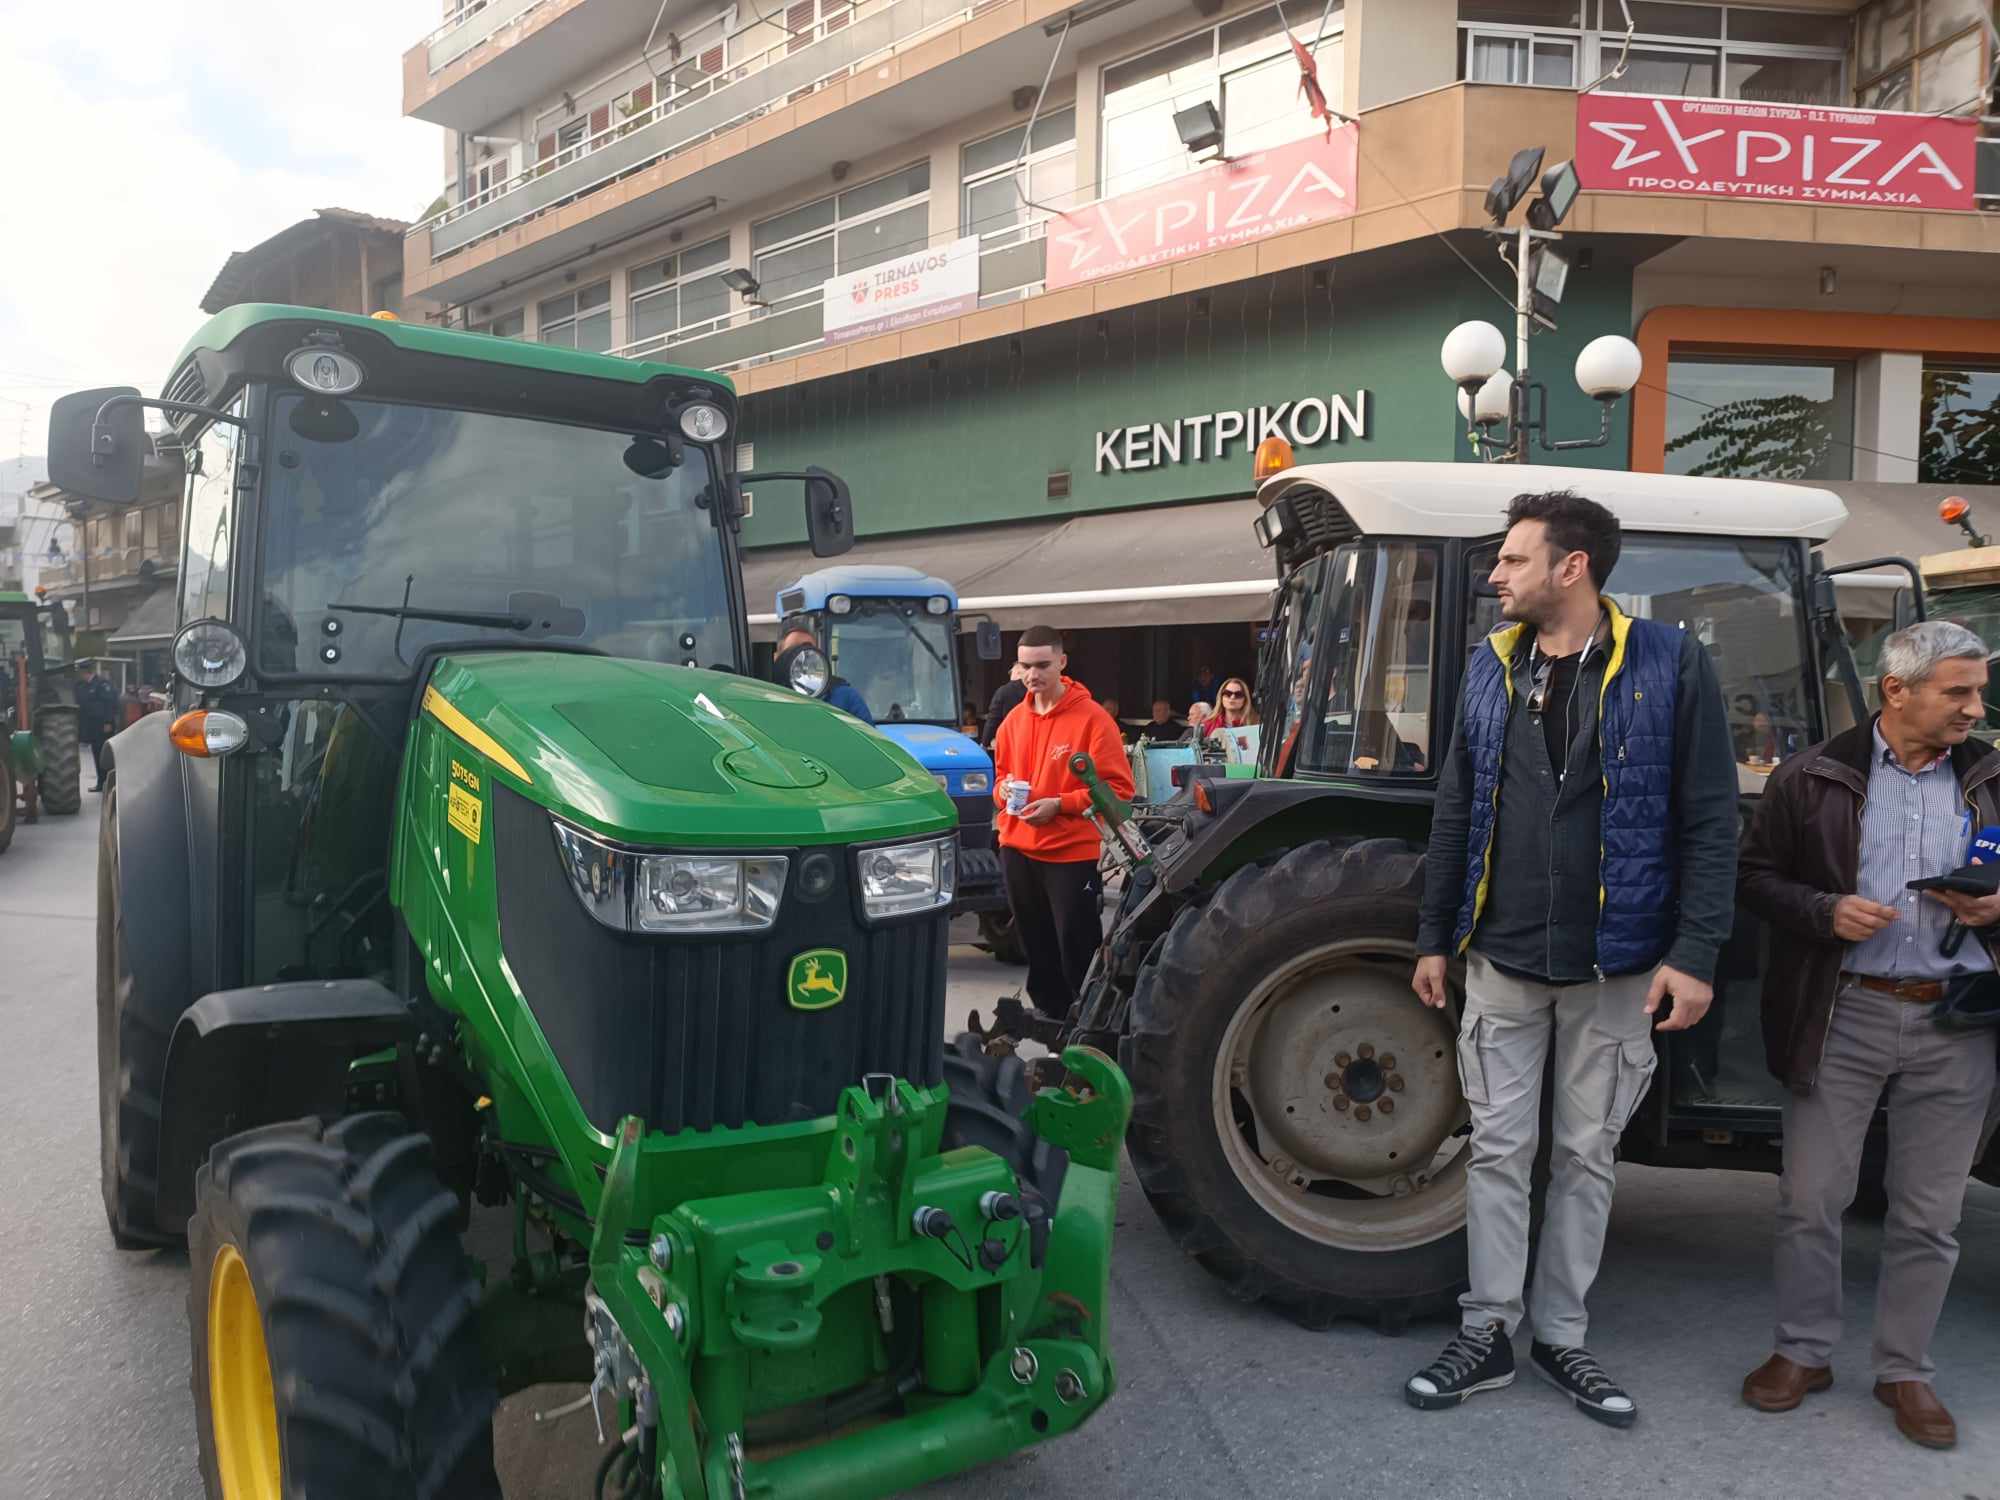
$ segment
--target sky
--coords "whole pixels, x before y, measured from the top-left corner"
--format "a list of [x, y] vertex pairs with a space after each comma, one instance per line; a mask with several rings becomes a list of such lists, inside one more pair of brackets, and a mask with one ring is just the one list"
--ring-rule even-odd
[[175, 356], [203, 319], [198, 302], [231, 251], [246, 249], [324, 206], [413, 220], [443, 186], [441, 132], [401, 115], [401, 59], [443, 16], [439, 0], [0, 0], [0, 97], [13, 124], [0, 186], [0, 460], [45, 450], [48, 403], [69, 389], [124, 383], [156, 395]]

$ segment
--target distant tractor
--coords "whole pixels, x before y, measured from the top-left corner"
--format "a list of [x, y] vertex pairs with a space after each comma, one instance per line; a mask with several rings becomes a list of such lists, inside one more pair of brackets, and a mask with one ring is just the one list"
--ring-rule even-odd
[[[1261, 758], [1256, 779], [1198, 779], [1178, 798], [1146, 810], [1153, 867], [1134, 869], [1079, 1005], [1065, 1023], [1046, 1023], [1007, 1001], [983, 1038], [996, 1051], [1015, 1039], [1116, 1050], [1135, 1091], [1128, 1155], [1151, 1204], [1183, 1248], [1245, 1300], [1267, 1299], [1311, 1324], [1358, 1315], [1395, 1327], [1413, 1315], [1446, 1310], [1467, 1279], [1466, 1200], [1470, 1136], [1457, 1017], [1419, 1004], [1410, 990], [1432, 806], [1470, 652], [1490, 651], [1500, 605], [1489, 584], [1508, 498], [1525, 489], [1573, 488], [1608, 506], [1624, 524], [1623, 549], [1606, 591], [1625, 615], [1675, 623], [1705, 644], [1729, 703], [1742, 811], [1746, 818], [1772, 770], [1771, 737], [1802, 746], [1864, 720], [1868, 712], [1835, 605], [1836, 574], [1899, 565], [1910, 572], [1915, 613], [1924, 608], [1913, 565], [1896, 558], [1825, 568], [1818, 553], [1847, 517], [1834, 493], [1784, 484], [1537, 466], [1357, 462], [1291, 466], [1288, 454], [1258, 489], [1257, 536], [1277, 561], [1277, 597], [1260, 674]], [[1761, 971], [1785, 957], [1761, 920], [1740, 909], [1717, 971], [1715, 1004], [1699, 1024], [1624, 1053], [1615, 1116], [1624, 1160], [1666, 1167], [1778, 1170], [1784, 1093], [1765, 1070], [1759, 1015]], [[2000, 1182], [1999, 1144], [1974, 1171]], [[1881, 1162], [1879, 1131], [1864, 1150], [1864, 1170]]]
[[[115, 736], [100, 835], [97, 1006], [102, 1195], [116, 1245], [187, 1244], [196, 1452], [210, 1499], [492, 1497], [496, 1398], [545, 1382], [588, 1382], [572, 1409], [599, 1434], [595, 1493], [674, 1500], [859, 1500], [900, 1491], [1078, 1429], [1115, 1387], [1105, 1322], [1119, 1150], [1131, 1093], [1108, 1057], [1071, 1048], [1065, 1086], [1032, 1093], [1021, 1064], [944, 1042], [946, 954], [958, 854], [951, 802], [914, 759], [841, 713], [749, 676], [734, 389], [720, 375], [294, 306], [240, 305], [201, 326], [155, 401], [124, 387], [66, 395], [51, 414], [49, 474], [71, 492], [129, 504], [139, 484], [143, 407], [166, 415], [187, 459], [172, 708]], [[833, 474], [758, 475], [802, 483], [815, 555], [852, 545], [851, 499]], [[490, 1280], [464, 1248], [475, 1204], [512, 1215], [512, 1255]]]
[[[978, 916], [982, 942], [1002, 962], [1024, 962], [1005, 896], [993, 828], [992, 761], [987, 751], [958, 728], [964, 690], [957, 649], [960, 628], [959, 595], [951, 583], [908, 567], [889, 565], [839, 565], [812, 571], [777, 591], [776, 602], [780, 621], [802, 620], [815, 634], [827, 667], [815, 676], [813, 663], [787, 663], [793, 687], [802, 691], [838, 677], [860, 692], [881, 732], [909, 751], [951, 797], [960, 817], [959, 889], [952, 911]], [[973, 634], [982, 660], [999, 659], [999, 629], [982, 619]]]
[[0, 591], [0, 732], [5, 734], [4, 754], [0, 754], [0, 851], [9, 847], [18, 822], [34, 822], [42, 811], [58, 815], [76, 814], [80, 807], [79, 717], [72, 684], [65, 679], [72, 655], [69, 621], [63, 604], [47, 604], [16, 591]]

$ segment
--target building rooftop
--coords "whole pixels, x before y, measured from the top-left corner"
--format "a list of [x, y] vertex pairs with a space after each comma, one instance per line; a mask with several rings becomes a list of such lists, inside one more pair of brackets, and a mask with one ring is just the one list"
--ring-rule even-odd
[[344, 230], [401, 238], [409, 229], [409, 223], [336, 207], [317, 209], [313, 217], [297, 222], [248, 250], [232, 252], [200, 301], [200, 308], [210, 314], [249, 297], [257, 274], [275, 262], [294, 255], [318, 241]]

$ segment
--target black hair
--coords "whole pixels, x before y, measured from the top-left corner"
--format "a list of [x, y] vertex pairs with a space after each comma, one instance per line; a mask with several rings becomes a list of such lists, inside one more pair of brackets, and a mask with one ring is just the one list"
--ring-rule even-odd
[[1592, 584], [1602, 590], [1619, 558], [1621, 547], [1621, 526], [1615, 515], [1602, 505], [1568, 489], [1518, 494], [1509, 504], [1505, 520], [1509, 528], [1523, 521], [1541, 521], [1557, 558], [1579, 551], [1586, 554]]
[[1061, 633], [1051, 626], [1033, 625], [1024, 630], [1016, 645], [1034, 647], [1048, 646], [1060, 654], [1063, 649], [1063, 639]]

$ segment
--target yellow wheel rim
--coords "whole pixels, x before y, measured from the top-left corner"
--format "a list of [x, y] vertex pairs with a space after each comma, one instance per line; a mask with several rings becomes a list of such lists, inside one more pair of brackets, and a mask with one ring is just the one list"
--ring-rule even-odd
[[211, 1269], [207, 1314], [210, 1415], [223, 1500], [281, 1500], [281, 1469], [273, 1384], [259, 1309], [246, 1264], [235, 1245], [222, 1246]]

